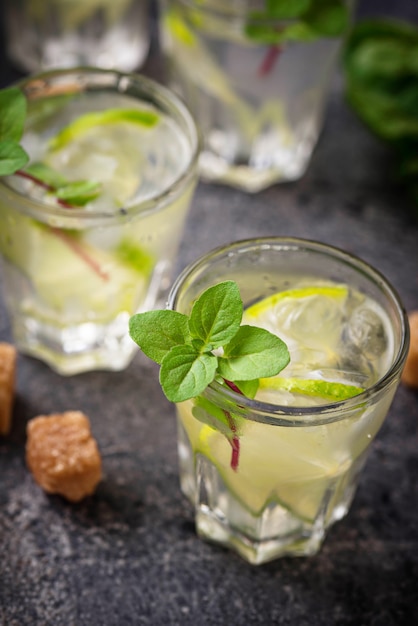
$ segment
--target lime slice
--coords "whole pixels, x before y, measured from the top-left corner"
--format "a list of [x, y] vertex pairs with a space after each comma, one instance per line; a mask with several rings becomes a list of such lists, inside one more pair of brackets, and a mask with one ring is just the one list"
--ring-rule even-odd
[[202, 454], [215, 466], [226, 487], [241, 505], [254, 516], [259, 516], [272, 502], [276, 503], [301, 521], [312, 522], [317, 515], [328, 489], [335, 483], [341, 480], [350, 466], [350, 459], [342, 458], [330, 435], [328, 424], [314, 427], [287, 428], [248, 422], [240, 437], [241, 446], [238, 470], [234, 471], [230, 468], [231, 454], [231, 445], [223, 434], [207, 425], [197, 422], [190, 413], [192, 404], [188, 402], [177, 406], [180, 418], [190, 441], [194, 454]]
[[286, 299], [299, 299], [315, 296], [325, 296], [340, 301], [345, 300], [348, 294], [348, 288], [344, 285], [336, 285], [334, 286], [314, 286], [290, 289], [276, 293], [258, 302], [245, 310], [245, 317], [248, 319], [258, 319], [263, 314], [269, 311], [282, 301]]
[[182, 19], [178, 15], [174, 10], [172, 10], [168, 12], [167, 11], [164, 21], [166, 28], [171, 32], [172, 36], [182, 44], [191, 47], [197, 45], [196, 37], [194, 35], [190, 30]]
[[260, 379], [259, 384], [259, 389], [274, 390], [284, 390], [292, 393], [310, 396], [336, 402], [344, 400], [355, 396], [364, 391], [363, 388], [353, 385], [337, 382], [330, 382], [325, 380], [277, 377]]
[[153, 110], [132, 109], [117, 109], [88, 113], [77, 118], [50, 140], [42, 161], [49, 167], [57, 171], [69, 181], [86, 180], [100, 183], [102, 190], [99, 197], [94, 201], [94, 209], [115, 210], [132, 202], [141, 186], [141, 180], [147, 168], [147, 155], [149, 139], [148, 132], [158, 123], [159, 117]]
[[317, 378], [309, 374], [314, 370], [328, 368], [339, 369], [341, 346], [341, 334], [346, 318], [347, 301], [351, 293], [346, 285], [327, 282], [314, 284], [300, 284], [291, 289], [275, 293], [257, 302], [244, 311], [242, 323], [259, 326], [277, 335], [287, 344], [291, 357], [290, 365], [286, 369], [286, 376], [291, 376], [308, 379]]
[[[132, 255], [136, 243], [124, 239], [114, 249], [104, 250], [92, 245], [74, 232], [50, 228], [27, 218], [22, 218], [17, 222], [9, 221], [5, 226], [6, 237], [0, 237], [0, 248], [5, 258], [16, 266], [30, 281], [36, 294], [37, 307], [42, 309], [43, 314], [50, 316], [55, 314], [62, 324], [90, 319], [94, 315], [96, 320], [110, 320], [122, 311], [134, 312], [145, 295], [152, 270], [152, 260], [149, 254], [138, 249], [135, 257], [136, 263], [131, 262], [126, 256], [126, 250], [130, 250]], [[28, 307], [33, 307], [32, 300], [28, 297]], [[138, 265], [140, 256], [143, 260], [143, 266]], [[37, 310], [36, 315], [42, 314]]]
[[60, 150], [94, 127], [124, 123], [133, 124], [148, 128], [155, 126], [159, 120], [159, 116], [154, 112], [149, 110], [133, 109], [121, 109], [117, 108], [96, 112], [89, 112], [77, 118], [71, 123], [65, 127], [49, 141], [49, 148], [51, 151]]

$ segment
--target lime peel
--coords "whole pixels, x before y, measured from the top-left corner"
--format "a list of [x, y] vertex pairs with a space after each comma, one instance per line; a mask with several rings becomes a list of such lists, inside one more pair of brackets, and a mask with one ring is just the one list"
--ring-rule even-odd
[[87, 132], [93, 127], [123, 123], [128, 123], [150, 128], [156, 125], [159, 120], [159, 115], [153, 111], [138, 109], [110, 109], [102, 111], [86, 113], [77, 118], [49, 140], [49, 147], [52, 152], [63, 148], [79, 136]]
[[284, 390], [289, 392], [327, 399], [335, 401], [341, 401], [355, 396], [363, 392], [364, 388], [353, 385], [316, 379], [309, 379], [276, 377], [274, 378], [263, 378], [259, 381], [261, 389]]
[[189, 47], [192, 47], [196, 45], [196, 39], [194, 35], [178, 15], [177, 15], [172, 11], [166, 15], [165, 20], [167, 28], [176, 39], [183, 44]]
[[287, 298], [300, 299], [318, 295], [328, 297], [335, 299], [345, 299], [348, 294], [348, 287], [341, 285], [335, 286], [314, 286], [302, 288], [297, 288], [278, 292], [256, 303], [244, 311], [246, 316], [255, 318], [269, 309], [274, 307], [279, 302]]
[[114, 252], [117, 259], [124, 264], [130, 267], [139, 273], [147, 277], [150, 275], [155, 264], [155, 261], [151, 254], [136, 243], [127, 239], [123, 239], [119, 243]]

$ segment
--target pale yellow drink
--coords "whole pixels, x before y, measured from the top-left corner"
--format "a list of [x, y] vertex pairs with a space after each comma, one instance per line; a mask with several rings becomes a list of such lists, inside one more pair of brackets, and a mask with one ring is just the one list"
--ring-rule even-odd
[[[275, 245], [262, 242], [244, 242], [240, 254], [235, 254], [240, 244], [233, 244], [230, 255], [215, 254], [210, 279], [205, 275], [209, 266], [207, 260], [191, 270], [200, 288], [220, 272], [226, 257], [230, 265], [221, 277], [239, 281], [245, 307], [243, 323], [261, 326], [276, 334], [287, 343], [291, 358], [290, 364], [275, 378], [261, 380], [254, 401], [239, 395], [220, 381], [213, 383], [201, 397], [178, 404], [180, 473], [182, 489], [196, 507], [197, 530], [202, 536], [233, 547], [250, 562], [260, 563], [284, 554], [305, 555], [315, 553], [323, 541], [327, 527], [347, 513], [371, 442], [382, 425], [397, 387], [399, 372], [387, 377], [399, 360], [399, 349], [404, 359], [403, 316], [399, 328], [392, 312], [373, 289], [357, 288], [351, 270], [341, 277], [354, 283], [325, 279], [323, 266], [314, 277], [314, 253], [334, 254], [318, 244], [299, 244], [297, 240]], [[258, 278], [249, 258], [266, 257], [269, 253], [275, 260]], [[298, 246], [310, 249], [312, 268], [295, 268]], [[181, 311], [195, 294], [178, 292], [175, 308]], [[191, 279], [189, 275], [184, 283], [187, 293]]]
[[44, 360], [60, 373], [69, 374], [95, 368], [122, 369], [131, 361], [135, 347], [128, 337], [127, 327], [129, 318], [133, 313], [163, 304], [170, 282], [170, 277], [196, 181], [197, 135], [191, 116], [173, 94], [143, 77], [87, 69], [47, 73], [24, 82], [21, 87], [28, 95], [28, 118], [22, 142], [33, 163], [49, 168], [69, 182], [85, 180], [99, 184], [99, 193], [83, 206], [73, 206], [30, 176], [19, 173], [0, 182], [0, 250], [4, 263], [5, 293], [16, 343], [21, 350]]

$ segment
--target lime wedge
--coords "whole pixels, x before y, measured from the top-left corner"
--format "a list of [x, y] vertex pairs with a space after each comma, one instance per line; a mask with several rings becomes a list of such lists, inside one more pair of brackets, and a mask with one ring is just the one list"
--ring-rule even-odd
[[101, 184], [101, 192], [98, 198], [94, 200], [94, 209], [115, 210], [132, 202], [137, 196], [147, 169], [147, 156], [149, 141], [148, 135], [158, 122], [160, 116], [151, 110], [112, 108], [104, 111], [87, 113], [76, 118], [49, 141], [43, 160], [45, 165], [57, 171], [69, 181], [86, 180]]
[[338, 402], [355, 396], [364, 391], [364, 389], [360, 387], [343, 383], [335, 382], [330, 382], [325, 380], [293, 378], [277, 377], [265, 378], [259, 380], [260, 389], [283, 390], [293, 393], [306, 395], [321, 398], [332, 401]]
[[179, 415], [188, 437], [194, 453], [203, 455], [213, 464], [226, 487], [245, 509], [255, 516], [259, 516], [272, 502], [276, 502], [284, 509], [301, 520], [312, 522], [317, 514], [328, 488], [344, 474], [347, 468], [340, 460], [329, 436], [327, 426], [320, 426], [313, 428], [281, 428], [258, 423], [248, 422], [240, 438], [241, 446], [238, 471], [230, 470], [231, 444], [222, 433], [196, 421], [190, 413], [190, 403], [184, 403], [177, 406]]
[[274, 294], [260, 301], [245, 310], [245, 316], [251, 318], [257, 318], [262, 314], [268, 311], [274, 307], [281, 301], [289, 298], [296, 299], [300, 299], [318, 295], [340, 300], [346, 299], [348, 292], [348, 288], [343, 285], [336, 285], [334, 286], [314, 286], [285, 290]]
[[71, 123], [65, 127], [49, 141], [49, 149], [52, 151], [61, 149], [94, 127], [106, 125], [112, 125], [122, 123], [128, 123], [150, 128], [157, 124], [159, 117], [155, 112], [149, 110], [133, 109], [110, 109], [98, 112], [93, 112], [87, 113], [77, 118]]
[[166, 14], [165, 19], [165, 23], [166, 27], [177, 40], [183, 44], [190, 47], [197, 45], [196, 39], [194, 35], [186, 25], [184, 21], [179, 17], [175, 11], [171, 10]]

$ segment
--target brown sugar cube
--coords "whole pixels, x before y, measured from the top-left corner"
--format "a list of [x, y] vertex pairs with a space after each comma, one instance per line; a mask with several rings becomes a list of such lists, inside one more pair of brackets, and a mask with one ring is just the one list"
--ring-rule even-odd
[[15, 378], [17, 354], [16, 348], [10, 344], [6, 343], [0, 343], [0, 435], [8, 435], [11, 425], [11, 418], [15, 389]]
[[101, 457], [95, 440], [91, 435], [89, 419], [80, 411], [69, 411], [61, 414], [55, 414], [33, 418], [27, 425], [26, 461], [36, 481], [46, 492], [61, 495], [70, 501], [76, 502], [93, 493], [102, 476], [101, 469]]
[[410, 336], [410, 346], [405, 366], [401, 378], [402, 382], [411, 387], [418, 388], [418, 311], [415, 311], [409, 314]]

